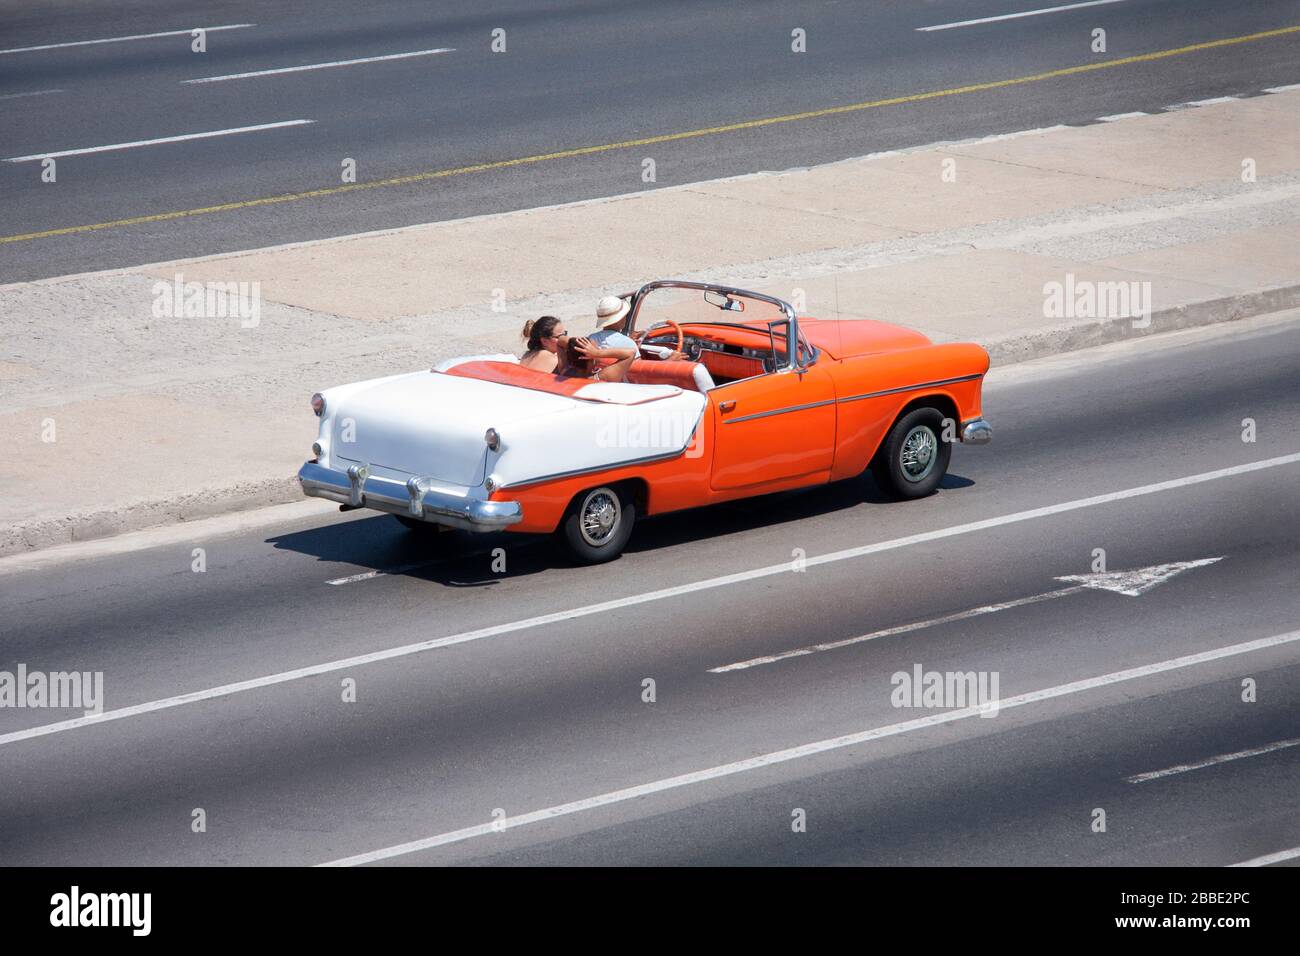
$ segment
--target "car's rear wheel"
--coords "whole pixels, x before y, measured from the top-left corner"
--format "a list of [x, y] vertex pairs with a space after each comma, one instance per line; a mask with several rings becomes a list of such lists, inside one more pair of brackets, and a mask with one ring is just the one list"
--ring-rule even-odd
[[904, 499], [920, 498], [932, 494], [945, 476], [951, 456], [951, 444], [942, 438], [945, 416], [934, 407], [922, 407], [913, 410], [898, 420], [888, 433], [872, 464], [872, 470], [882, 489]]
[[625, 486], [599, 486], [582, 492], [575, 497], [561, 525], [561, 533], [570, 552], [582, 563], [594, 564], [612, 560], [621, 554], [629, 539], [636, 519], [636, 501]]

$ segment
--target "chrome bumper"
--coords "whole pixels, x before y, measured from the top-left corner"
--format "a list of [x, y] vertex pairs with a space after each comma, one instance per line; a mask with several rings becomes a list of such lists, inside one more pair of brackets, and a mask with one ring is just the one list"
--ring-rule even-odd
[[992, 439], [993, 433], [990, 425], [981, 418], [977, 418], [964, 423], [961, 434], [962, 443], [973, 444], [988, 444]]
[[373, 509], [459, 529], [482, 532], [502, 529], [522, 521], [522, 506], [516, 501], [491, 501], [462, 497], [430, 489], [427, 479], [412, 478], [404, 483], [369, 473], [367, 466], [351, 465], [345, 472], [325, 467], [314, 461], [307, 461], [297, 475], [305, 495], [334, 501], [349, 507]]

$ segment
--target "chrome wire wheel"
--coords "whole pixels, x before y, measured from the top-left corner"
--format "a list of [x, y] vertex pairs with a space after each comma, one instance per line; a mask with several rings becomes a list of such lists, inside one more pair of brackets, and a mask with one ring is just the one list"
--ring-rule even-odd
[[622, 511], [618, 496], [611, 489], [599, 488], [589, 493], [582, 502], [579, 514], [579, 528], [581, 536], [585, 542], [593, 547], [600, 547], [606, 544], [617, 529], [622, 516]]
[[937, 461], [938, 439], [934, 432], [926, 425], [917, 425], [909, 431], [903, 441], [900, 452], [900, 466], [903, 477], [909, 482], [918, 483], [924, 480], [931, 473]]

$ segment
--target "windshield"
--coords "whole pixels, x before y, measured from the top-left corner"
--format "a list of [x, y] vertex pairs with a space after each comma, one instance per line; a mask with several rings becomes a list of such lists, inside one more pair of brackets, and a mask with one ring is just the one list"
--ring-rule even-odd
[[[646, 291], [639, 299], [629, 325], [629, 331], [645, 332], [670, 320], [680, 325], [697, 324], [728, 325], [751, 329], [762, 334], [770, 351], [769, 371], [788, 365], [789, 318], [780, 304], [737, 291], [661, 286]], [[805, 364], [810, 364], [816, 353], [801, 334], [799, 359]]]

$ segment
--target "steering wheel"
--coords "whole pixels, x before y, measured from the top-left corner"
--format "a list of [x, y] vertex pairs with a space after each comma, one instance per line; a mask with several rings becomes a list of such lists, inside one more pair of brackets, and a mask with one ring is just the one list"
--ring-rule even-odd
[[679, 352], [683, 352], [684, 342], [684, 335], [682, 329], [675, 321], [666, 319], [659, 322], [651, 329], [647, 330], [643, 338], [649, 337], [653, 329], [658, 328], [663, 325], [671, 326], [676, 331], [676, 344], [674, 351]]

